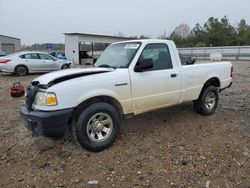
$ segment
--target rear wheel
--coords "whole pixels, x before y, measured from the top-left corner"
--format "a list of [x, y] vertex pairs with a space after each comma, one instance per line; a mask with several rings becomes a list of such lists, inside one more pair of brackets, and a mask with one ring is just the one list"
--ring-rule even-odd
[[96, 103], [91, 105], [85, 109], [81, 112], [73, 130], [74, 136], [77, 140], [80, 145], [86, 149], [90, 151], [97, 152], [101, 151], [109, 147], [114, 143], [120, 132], [120, 119], [119, 114], [115, 108], [111, 105], [107, 103], [102, 102]]
[[204, 89], [199, 97], [195, 102], [194, 100], [194, 108], [197, 113], [204, 115], [209, 115], [213, 114], [216, 109], [218, 102], [219, 99], [218, 88], [214, 86], [209, 86], [205, 89]]
[[15, 68], [14, 73], [19, 76], [23, 76], [27, 74], [28, 74], [28, 68], [26, 66], [22, 65], [19, 65]]

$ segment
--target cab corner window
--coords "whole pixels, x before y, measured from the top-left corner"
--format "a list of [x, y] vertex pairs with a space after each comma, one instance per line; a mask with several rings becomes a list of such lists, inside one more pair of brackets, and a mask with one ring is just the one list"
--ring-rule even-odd
[[172, 63], [170, 53], [167, 45], [165, 44], [148, 44], [144, 49], [137, 63], [138, 66], [142, 61], [149, 60], [153, 62], [153, 67], [149, 69], [145, 70], [146, 71], [162, 70], [167, 69], [172, 69]]

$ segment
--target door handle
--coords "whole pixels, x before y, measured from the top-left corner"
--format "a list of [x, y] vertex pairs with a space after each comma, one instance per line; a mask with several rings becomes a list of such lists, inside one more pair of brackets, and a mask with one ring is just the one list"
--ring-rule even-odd
[[171, 74], [171, 78], [177, 77], [177, 74]]

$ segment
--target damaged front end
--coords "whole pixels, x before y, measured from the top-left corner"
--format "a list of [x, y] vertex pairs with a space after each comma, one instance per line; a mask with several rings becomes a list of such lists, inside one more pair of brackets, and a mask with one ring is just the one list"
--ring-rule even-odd
[[27, 89], [26, 93], [25, 104], [29, 112], [30, 111], [32, 110], [32, 106], [34, 102], [36, 93], [39, 91], [39, 86], [38, 88], [39, 82], [35, 81], [37, 82], [32, 82], [30, 86]]
[[[76, 70], [79, 72], [73, 72], [66, 74], [62, 74], [62, 72], [58, 73], [43, 75], [32, 81], [30, 85], [27, 89], [26, 94], [25, 105], [20, 106], [20, 114], [22, 118], [24, 125], [30, 130], [34, 133], [40, 135], [48, 137], [59, 137], [63, 136], [65, 132], [72, 117], [73, 112], [73, 108], [53, 110], [54, 111], [44, 111], [33, 108], [33, 104], [51, 106], [51, 105], [46, 103], [44, 104], [38, 104], [39, 95], [43, 99], [43, 95], [47, 97], [53, 95], [53, 93], [56, 98], [56, 94], [51, 92], [46, 92], [47, 89], [59, 83], [69, 80], [85, 76], [96, 74], [104, 73], [112, 71], [112, 69], [100, 70], [96, 69], [92, 71], [82, 71]], [[43, 101], [48, 101], [47, 98]]]
[[70, 118], [73, 111], [73, 109], [68, 109], [48, 112], [36, 110], [32, 109], [33, 103], [34, 103], [36, 94], [41, 90], [41, 85], [36, 81], [31, 83], [31, 84], [28, 88], [26, 93], [25, 104], [20, 107], [20, 113], [24, 126], [37, 135], [41, 135], [47, 137], [61, 137], [64, 135], [67, 128], [68, 122]]

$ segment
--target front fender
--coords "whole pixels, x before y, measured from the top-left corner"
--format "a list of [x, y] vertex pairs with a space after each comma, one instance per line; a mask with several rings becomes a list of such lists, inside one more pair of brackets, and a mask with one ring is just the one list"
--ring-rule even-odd
[[92, 90], [86, 93], [83, 94], [85, 95], [81, 95], [76, 101], [74, 105], [74, 106], [78, 106], [79, 105], [83, 102], [91, 98], [97, 97], [100, 96], [105, 96], [113, 98], [117, 100], [118, 101], [120, 101], [120, 97], [114, 92], [110, 90], [106, 89], [95, 89], [97, 90]]

